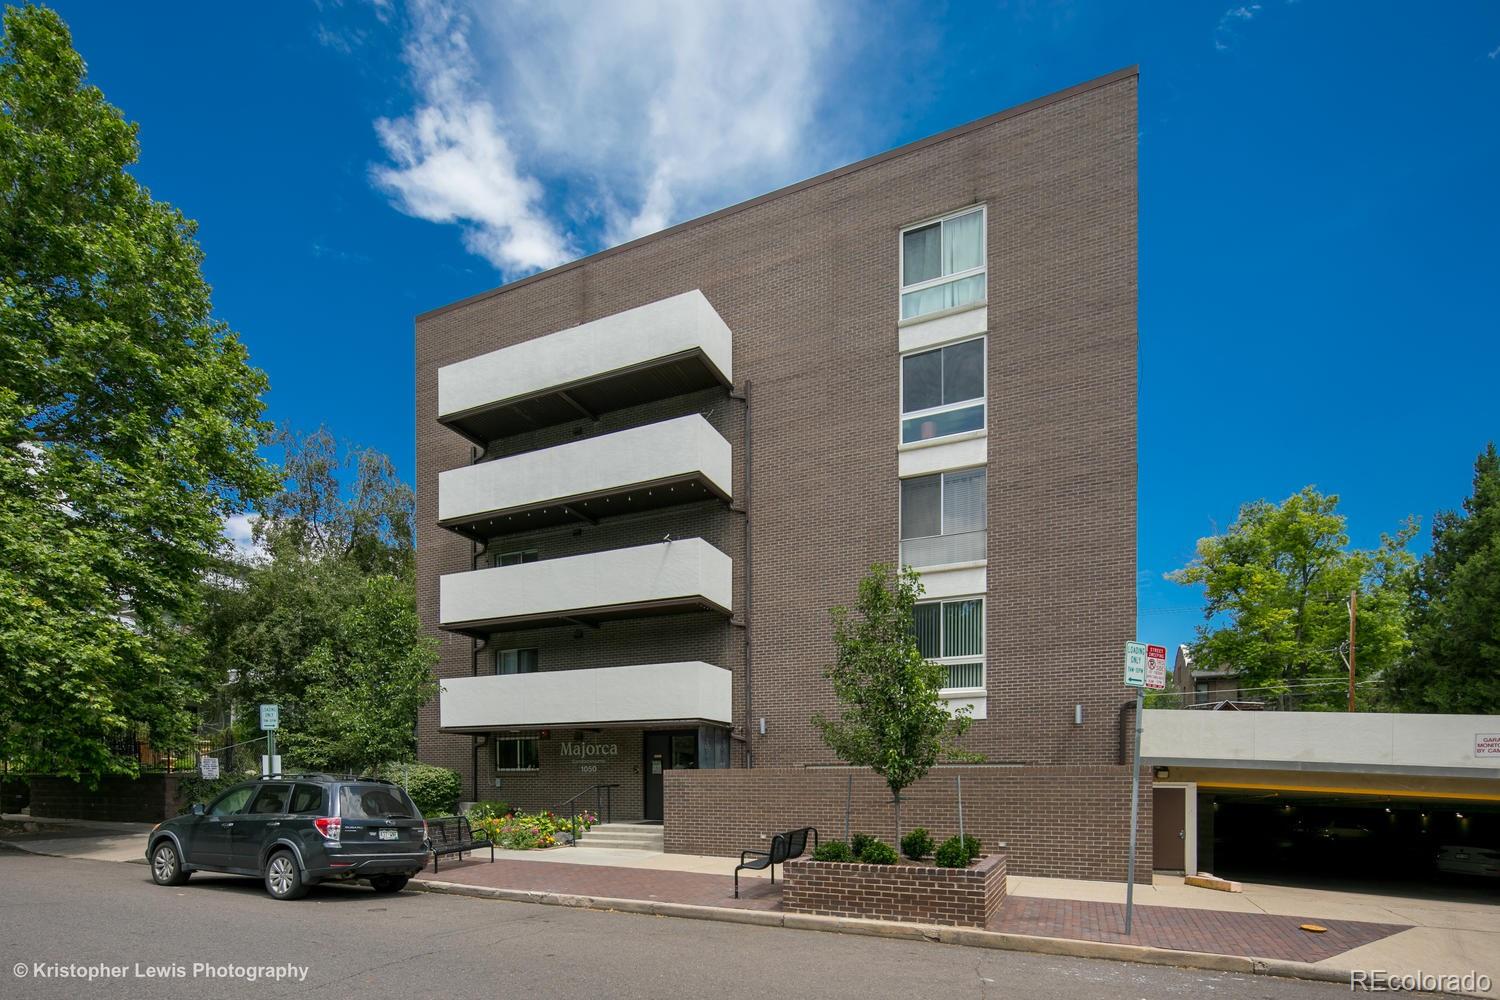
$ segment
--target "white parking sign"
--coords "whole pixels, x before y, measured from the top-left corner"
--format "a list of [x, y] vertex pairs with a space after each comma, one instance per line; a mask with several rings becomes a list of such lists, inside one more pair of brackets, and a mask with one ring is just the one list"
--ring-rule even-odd
[[279, 704], [261, 704], [260, 709], [260, 729], [265, 730], [274, 730], [279, 728]]
[[1124, 682], [1127, 686], [1138, 687], [1144, 687], [1146, 680], [1147, 645], [1143, 643], [1132, 641], [1125, 644], [1125, 665]]

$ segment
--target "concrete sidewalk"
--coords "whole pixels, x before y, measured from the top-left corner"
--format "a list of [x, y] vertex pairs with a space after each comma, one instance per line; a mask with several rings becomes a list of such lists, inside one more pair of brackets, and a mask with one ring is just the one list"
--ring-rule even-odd
[[105, 822], [70, 819], [53, 819], [16, 814], [0, 814], [0, 843], [32, 853], [89, 860], [143, 863], [147, 836], [154, 824]]

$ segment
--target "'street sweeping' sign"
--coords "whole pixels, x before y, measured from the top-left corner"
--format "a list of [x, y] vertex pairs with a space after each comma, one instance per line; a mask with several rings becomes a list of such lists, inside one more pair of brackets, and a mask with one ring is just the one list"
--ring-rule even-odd
[[1166, 688], [1166, 649], [1158, 645], [1148, 645], [1146, 649], [1145, 672], [1144, 685], [1147, 689], [1160, 691]]

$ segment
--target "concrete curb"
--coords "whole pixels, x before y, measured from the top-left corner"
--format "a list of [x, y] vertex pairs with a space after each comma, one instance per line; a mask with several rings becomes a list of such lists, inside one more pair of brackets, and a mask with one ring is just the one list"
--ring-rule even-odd
[[928, 925], [641, 900], [474, 886], [443, 881], [413, 880], [407, 887], [418, 891], [529, 903], [848, 934], [1072, 957], [1130, 962], [1251, 975], [1259, 975], [1348, 984], [1350, 971], [1301, 962], [1165, 949], [1155, 947], [995, 932], [975, 928]]

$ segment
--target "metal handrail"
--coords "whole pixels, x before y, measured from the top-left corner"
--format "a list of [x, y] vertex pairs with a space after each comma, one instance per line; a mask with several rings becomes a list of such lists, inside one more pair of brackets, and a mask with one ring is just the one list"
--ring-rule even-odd
[[[579, 827], [578, 819], [579, 811], [577, 801], [591, 792], [595, 794], [596, 804], [595, 812], [605, 823], [610, 822], [612, 811], [612, 790], [621, 786], [617, 783], [604, 784], [600, 783], [587, 788], [551, 809], [556, 814], [562, 814], [562, 810], [569, 809], [570, 829], [572, 837], [571, 845], [576, 847], [582, 832]], [[603, 791], [603, 806], [600, 805], [600, 795]]]

